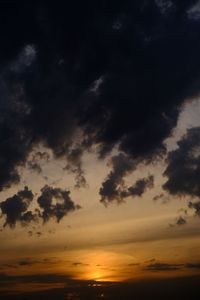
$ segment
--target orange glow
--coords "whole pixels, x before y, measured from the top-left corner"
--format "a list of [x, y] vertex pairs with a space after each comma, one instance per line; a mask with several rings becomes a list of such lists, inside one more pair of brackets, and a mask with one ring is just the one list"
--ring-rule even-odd
[[71, 270], [74, 279], [89, 280], [93, 280], [98, 282], [103, 281], [122, 281], [121, 270], [121, 266], [124, 262], [127, 263], [127, 257], [114, 252], [97, 250], [98, 251], [92, 251], [89, 253], [80, 253], [76, 255], [80, 257], [81, 263], [72, 268]]
[[90, 279], [97, 281], [102, 281], [103, 279], [106, 275], [105, 273], [107, 272], [104, 272], [96, 270], [94, 271], [93, 271], [89, 274], [87, 275], [91, 278]]

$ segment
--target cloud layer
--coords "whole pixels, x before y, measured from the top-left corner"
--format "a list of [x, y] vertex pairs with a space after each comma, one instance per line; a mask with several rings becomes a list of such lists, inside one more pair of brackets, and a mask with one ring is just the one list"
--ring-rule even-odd
[[[176, 124], [182, 106], [187, 100], [199, 95], [200, 67], [200, 20], [197, 13], [197, 1], [161, 1], [131, 0], [119, 1], [61, 1], [33, 0], [14, 3], [10, 0], [0, 2], [0, 32], [1, 36], [0, 67], [0, 191], [20, 182], [19, 168], [27, 166], [39, 173], [43, 170], [35, 157], [29, 162], [28, 157], [33, 148], [39, 144], [51, 149], [55, 158], [66, 157], [66, 169], [75, 174], [77, 187], [86, 186], [86, 181], [82, 167], [82, 156], [84, 152], [95, 148], [99, 157], [104, 159], [116, 146], [121, 154], [110, 159], [113, 169], [104, 181], [99, 191], [102, 203], [106, 203], [114, 199], [119, 202], [129, 196], [141, 195], [153, 185], [153, 177], [140, 179], [131, 187], [123, 187], [124, 177], [134, 170], [141, 161], [146, 163], [163, 156], [166, 152], [164, 141], [171, 133]], [[192, 141], [194, 134], [199, 139], [198, 129], [188, 132], [188, 136], [179, 142], [179, 149], [168, 155], [168, 166], [164, 174], [169, 178], [164, 187], [170, 193], [179, 194], [185, 193], [199, 196], [198, 182], [199, 174], [198, 157], [189, 155], [193, 146]], [[69, 211], [75, 209], [67, 193], [50, 187], [45, 187], [38, 201], [42, 212], [41, 217], [46, 221], [53, 215], [58, 221]], [[33, 217], [29, 211], [24, 214], [26, 208], [20, 206], [24, 200], [15, 194], [15, 202], [19, 203], [18, 214], [11, 217], [7, 212], [8, 203], [14, 203], [12, 199], [1, 204], [7, 217], [7, 222], [13, 225], [23, 216], [25, 222]], [[53, 205], [52, 196], [62, 202]], [[173, 164], [179, 164], [179, 168], [174, 172]], [[185, 166], [180, 166], [179, 161], [184, 162]]]

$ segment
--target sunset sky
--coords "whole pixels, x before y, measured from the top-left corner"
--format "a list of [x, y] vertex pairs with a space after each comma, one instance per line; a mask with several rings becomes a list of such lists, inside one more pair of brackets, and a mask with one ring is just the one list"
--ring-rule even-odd
[[80, 294], [85, 284], [97, 288], [99, 294], [92, 299], [123, 299], [113, 295], [109, 297], [99, 289], [111, 284], [128, 295], [130, 286], [125, 285], [158, 280], [185, 280], [189, 285], [191, 278], [200, 279], [200, 74], [200, 1], [158, 0], [89, 1], [2, 0], [0, 6], [0, 222], [0, 295], [14, 299], [23, 294], [33, 297], [37, 293], [58, 290], [76, 285], [76, 292], [66, 290], [64, 299], [68, 300], [87, 299], [87, 294], [81, 298]]

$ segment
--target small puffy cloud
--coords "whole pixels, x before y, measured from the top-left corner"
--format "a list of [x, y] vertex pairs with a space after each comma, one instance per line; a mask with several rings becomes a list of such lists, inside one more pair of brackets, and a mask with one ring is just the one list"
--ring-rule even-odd
[[185, 225], [187, 222], [185, 218], [181, 216], [177, 219], [176, 224], [179, 225]]
[[[18, 221], [23, 227], [29, 224], [34, 221], [39, 222], [41, 219], [44, 223], [53, 218], [58, 222], [65, 216], [69, 213], [81, 208], [80, 205], [75, 205], [70, 196], [70, 191], [67, 191], [60, 188], [54, 188], [46, 185], [41, 189], [41, 193], [37, 200], [36, 204], [39, 206], [33, 211], [29, 209], [29, 207], [34, 198], [34, 196], [31, 190], [29, 190], [27, 186], [16, 194], [8, 198], [4, 201], [0, 203], [0, 207], [3, 215], [6, 219], [4, 226], [9, 226], [13, 229]], [[42, 232], [39, 231], [35, 232], [38, 237], [42, 235]], [[29, 230], [28, 233], [31, 237], [33, 234], [33, 230]]]
[[24, 223], [32, 221], [34, 218], [34, 216], [31, 211], [27, 211], [30, 204], [33, 199], [34, 196], [31, 190], [29, 190], [27, 186], [25, 188], [13, 196], [8, 198], [4, 201], [0, 203], [0, 207], [3, 215], [5, 215], [6, 219], [4, 226], [9, 225], [7, 226], [13, 227], [15, 226], [17, 222], [24, 222]]
[[64, 216], [65, 216], [70, 212], [74, 211], [80, 208], [80, 206], [79, 205], [75, 205], [70, 196], [70, 191], [67, 191], [60, 188], [53, 188], [47, 185], [41, 189], [41, 194], [38, 198], [37, 201], [42, 212], [41, 212], [40, 216], [43, 220], [45, 222], [52, 218], [55, 218], [58, 223]]

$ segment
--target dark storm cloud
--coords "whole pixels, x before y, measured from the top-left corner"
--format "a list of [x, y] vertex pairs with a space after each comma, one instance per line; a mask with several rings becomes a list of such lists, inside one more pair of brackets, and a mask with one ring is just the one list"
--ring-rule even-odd
[[[162, 155], [166, 151], [163, 141], [169, 136], [176, 125], [179, 112], [184, 101], [199, 94], [200, 68], [200, 19], [189, 17], [188, 13], [198, 1], [173, 0], [169, 1], [124, 0], [80, 1], [52, 1], [42, 0], [20, 1], [2, 0], [0, 6], [0, 34], [1, 38], [0, 57], [0, 183], [1, 190], [20, 181], [19, 167], [24, 166], [33, 147], [40, 143], [52, 149], [55, 157], [65, 156], [69, 161], [70, 169], [75, 173], [77, 186], [85, 185], [84, 173], [81, 163], [82, 152], [93, 146], [98, 148], [99, 156], [104, 157], [117, 145], [130, 164], [134, 161], [149, 161]], [[122, 185], [124, 176], [136, 168], [127, 166], [125, 171], [113, 170], [103, 184], [100, 193], [103, 203], [109, 193], [109, 199], [121, 200], [117, 193], [118, 185]], [[43, 208], [43, 215], [47, 220], [52, 214], [52, 208]], [[53, 209], [58, 220], [68, 209]], [[74, 160], [72, 149], [76, 149], [77, 137], [80, 133], [78, 154]], [[40, 166], [36, 163], [31, 166], [40, 173]]]
[[194, 128], [188, 129], [187, 133], [178, 143], [178, 147], [176, 150], [169, 152], [167, 160], [168, 165], [164, 173], [168, 178], [167, 182], [163, 186], [165, 190], [166, 190], [172, 194], [177, 195], [189, 195], [193, 197], [200, 197], [200, 188], [199, 184], [200, 176], [200, 127], [196, 127]]
[[65, 216], [70, 212], [80, 209], [80, 205], [75, 205], [70, 196], [70, 192], [59, 188], [53, 188], [47, 185], [41, 189], [41, 194], [38, 198], [37, 201], [39, 205], [39, 206], [42, 210], [42, 212], [40, 215], [44, 222], [48, 222], [47, 221], [52, 218], [55, 218], [58, 223], [64, 216]]
[[31, 202], [32, 201], [34, 196], [32, 192], [27, 188], [29, 187], [25, 187], [24, 190], [20, 191], [16, 194], [13, 196], [8, 198], [4, 201], [0, 203], [0, 207], [3, 215], [5, 215], [6, 219], [4, 226], [9, 225], [7, 226], [13, 227], [15, 226], [17, 221], [26, 223], [31, 221], [34, 220], [35, 216], [33, 215], [31, 211], [27, 211]]

